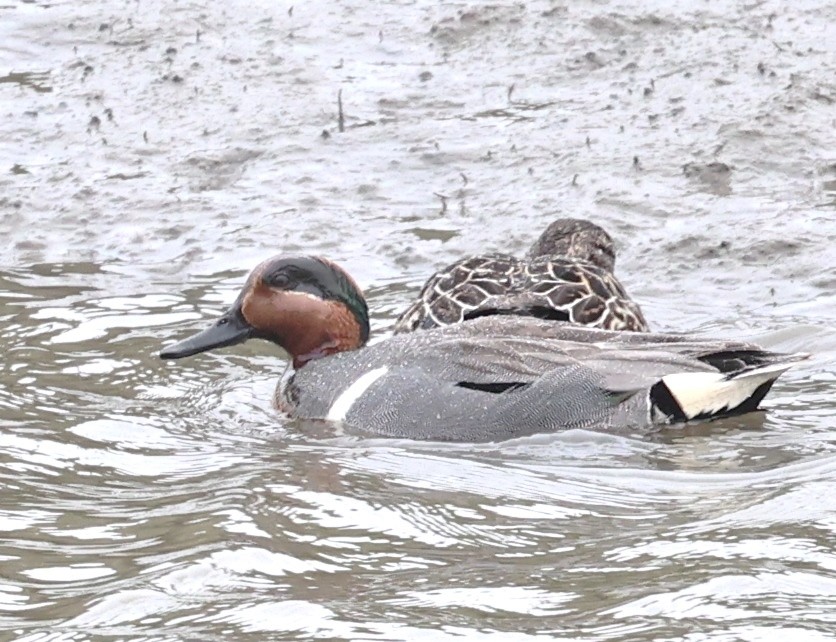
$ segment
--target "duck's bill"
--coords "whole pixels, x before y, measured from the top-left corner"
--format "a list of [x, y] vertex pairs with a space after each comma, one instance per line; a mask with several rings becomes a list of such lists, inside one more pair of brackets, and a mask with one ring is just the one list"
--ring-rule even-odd
[[194, 336], [164, 348], [160, 353], [161, 359], [176, 359], [190, 356], [216, 348], [229, 346], [244, 342], [252, 336], [253, 329], [244, 319], [238, 310], [233, 309], [222, 316], [212, 325]]

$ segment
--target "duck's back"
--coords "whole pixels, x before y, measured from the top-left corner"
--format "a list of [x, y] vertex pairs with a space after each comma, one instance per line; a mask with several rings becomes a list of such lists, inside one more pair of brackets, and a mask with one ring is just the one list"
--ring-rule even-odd
[[491, 253], [467, 257], [455, 262], [433, 274], [424, 285], [418, 297], [398, 318], [393, 329], [397, 333], [425, 330], [458, 323], [464, 320], [466, 315], [481, 308], [486, 302], [509, 293], [520, 280], [523, 270], [523, 263], [511, 254]]
[[732, 373], [771, 364], [777, 357], [749, 344], [693, 341], [674, 335], [610, 332], [528, 318], [491, 316], [429, 331], [397, 336], [361, 350], [339, 354], [307, 364], [290, 381], [285, 392], [285, 406], [294, 416], [343, 422], [357, 433], [418, 439], [469, 441], [491, 441], [572, 428], [616, 428], [681, 418], [657, 416], [674, 410], [664, 408], [667, 398], [654, 399], [654, 394], [668, 394], [663, 388], [653, 388], [668, 374], [703, 373], [717, 378], [724, 369]]
[[418, 297], [396, 322], [394, 330], [399, 333], [435, 328], [493, 314], [527, 316], [612, 330], [647, 332], [649, 328], [639, 306], [631, 300], [622, 284], [610, 271], [588, 262], [575, 259], [547, 257], [523, 260], [504, 254], [489, 254], [469, 257], [448, 266], [436, 273], [427, 281]]

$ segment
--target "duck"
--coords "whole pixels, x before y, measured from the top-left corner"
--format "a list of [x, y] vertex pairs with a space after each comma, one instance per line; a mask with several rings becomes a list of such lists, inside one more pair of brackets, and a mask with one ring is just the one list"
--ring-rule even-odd
[[281, 347], [291, 358], [275, 394], [275, 406], [292, 418], [328, 422], [353, 435], [438, 441], [489, 442], [572, 429], [607, 430], [634, 429], [730, 416], [755, 411], [779, 375], [807, 355], [773, 353], [748, 342], [700, 339], [676, 334], [614, 331], [520, 315], [488, 315], [419, 332], [396, 334], [370, 344], [369, 308], [360, 288], [349, 274], [330, 259], [304, 255], [272, 257], [253, 269], [231, 307], [201, 332], [161, 349], [161, 359], [178, 359], [260, 338]]
[[630, 298], [621, 282], [614, 275], [616, 253], [612, 238], [603, 228], [585, 219], [558, 218], [549, 225], [522, 258], [503, 253], [486, 253], [463, 258], [434, 273], [425, 283], [415, 301], [399, 317], [392, 328], [396, 334], [434, 328], [484, 316], [500, 314], [530, 316], [611, 330], [647, 332], [649, 327], [639, 305]]

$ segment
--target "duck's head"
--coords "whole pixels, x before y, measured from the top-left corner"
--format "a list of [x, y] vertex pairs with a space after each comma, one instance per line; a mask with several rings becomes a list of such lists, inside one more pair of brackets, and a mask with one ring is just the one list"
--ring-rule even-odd
[[532, 259], [543, 256], [548, 257], [553, 256], [574, 258], [586, 261], [612, 272], [615, 266], [615, 249], [612, 239], [604, 229], [584, 219], [562, 218], [554, 220], [533, 244], [528, 253], [528, 258]]
[[209, 327], [194, 336], [164, 348], [160, 353], [162, 359], [177, 359], [213, 349], [238, 344], [252, 338], [265, 339], [277, 344], [288, 352], [297, 368], [314, 359], [338, 352], [359, 348], [365, 344], [369, 335], [368, 307], [360, 289], [351, 277], [334, 263], [321, 258], [305, 256], [279, 256], [264, 261], [253, 270], [233, 305]]

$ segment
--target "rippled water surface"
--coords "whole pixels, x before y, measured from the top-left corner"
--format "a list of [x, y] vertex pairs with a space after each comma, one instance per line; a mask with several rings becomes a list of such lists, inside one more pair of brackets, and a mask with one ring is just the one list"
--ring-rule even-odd
[[[836, 36], [836, 5], [828, 1], [434, 3], [303, 2], [7, 2], [0, 7], [0, 456], [0, 640], [528, 640], [836, 640]], [[269, 402], [285, 358], [268, 345], [255, 343], [167, 365], [155, 356], [161, 344], [188, 335], [232, 301], [249, 267], [274, 253], [326, 254], [344, 265], [366, 289], [379, 337], [434, 268], [481, 249], [522, 252], [557, 213], [590, 217], [618, 240], [620, 276], [655, 328], [754, 339], [773, 349], [814, 354], [780, 379], [759, 415], [644, 434], [614, 436], [580, 431], [489, 445], [445, 445], [333, 437], [278, 415]], [[345, 131], [339, 131], [337, 97], [341, 90]]]

